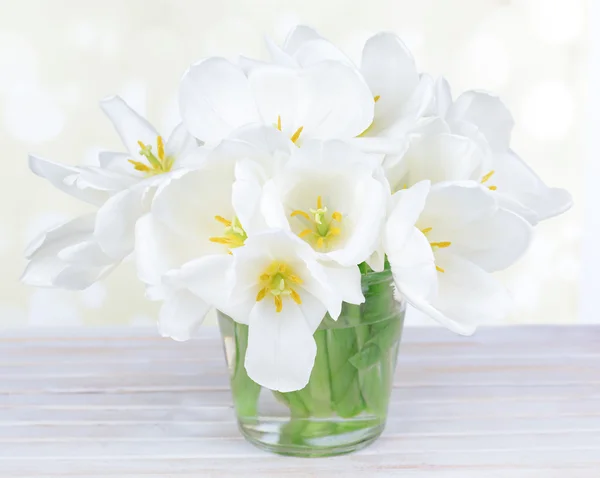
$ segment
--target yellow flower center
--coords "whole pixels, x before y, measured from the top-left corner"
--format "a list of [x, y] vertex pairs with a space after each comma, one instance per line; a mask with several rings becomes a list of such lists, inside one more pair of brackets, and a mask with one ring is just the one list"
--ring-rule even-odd
[[[430, 241], [429, 243], [433, 251], [434, 250], [441, 249], [445, 248], [450, 247], [452, 243], [450, 241], [432, 242]], [[431, 227], [428, 227], [420, 230], [426, 236], [433, 228]], [[436, 270], [439, 272], [444, 273], [445, 271], [444, 269], [436, 265]]]
[[[290, 138], [290, 139], [295, 145], [298, 140], [303, 130], [303, 126], [300, 126]], [[274, 125], [279, 131], [282, 131], [282, 125], [281, 116], [278, 115], [277, 123], [278, 124]]]
[[[493, 170], [491, 170], [483, 176], [481, 180], [481, 184], [483, 184], [487, 182], [495, 173], [495, 171]], [[497, 190], [497, 186], [493, 185], [489, 185], [491, 186], [487, 186], [490, 190], [494, 191]]]
[[305, 228], [297, 235], [305, 240], [318, 249], [329, 249], [333, 240], [341, 234], [341, 229], [340, 227], [343, 217], [341, 213], [336, 211], [329, 215], [328, 208], [323, 205], [322, 197], [318, 195], [317, 200], [316, 209], [310, 208], [308, 212], [301, 210], [295, 210], [289, 215], [298, 219]]
[[297, 305], [302, 303], [301, 297], [293, 287], [303, 283], [302, 279], [295, 274], [291, 267], [284, 263], [277, 261], [273, 261], [263, 272], [259, 277], [260, 287], [256, 297], [256, 302], [261, 302], [268, 294], [272, 297], [277, 313], [281, 312], [283, 307], [283, 298], [290, 297]]
[[168, 156], [165, 156], [164, 144], [161, 136], [157, 136], [157, 152], [158, 158], [152, 151], [152, 145], [145, 145], [142, 141], [138, 141], [138, 144], [141, 148], [139, 153], [146, 158], [149, 164], [130, 159], [128, 161], [133, 165], [135, 170], [140, 171], [150, 176], [164, 173], [170, 171], [176, 158]]
[[225, 245], [228, 249], [228, 253], [231, 254], [231, 249], [243, 246], [247, 237], [247, 235], [237, 217], [234, 216], [231, 221], [221, 216], [215, 216], [215, 220], [225, 226], [223, 236], [214, 237], [210, 237], [209, 240], [211, 242]]

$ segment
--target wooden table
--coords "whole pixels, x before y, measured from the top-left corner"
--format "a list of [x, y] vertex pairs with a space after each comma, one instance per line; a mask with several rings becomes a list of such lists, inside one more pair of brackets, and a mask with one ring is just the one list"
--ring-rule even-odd
[[0, 331], [0, 476], [139, 477], [362, 477], [508, 478], [517, 477], [600, 478], [600, 327], [575, 327], [523, 327], [483, 329], [471, 338], [461, 338], [439, 329], [407, 329], [401, 350], [388, 426], [383, 436], [371, 447], [352, 455], [322, 459], [295, 459], [266, 454], [245, 442], [236, 429], [221, 346], [216, 330], [207, 327], [200, 339], [181, 344], [157, 337], [153, 329], [71, 329]]

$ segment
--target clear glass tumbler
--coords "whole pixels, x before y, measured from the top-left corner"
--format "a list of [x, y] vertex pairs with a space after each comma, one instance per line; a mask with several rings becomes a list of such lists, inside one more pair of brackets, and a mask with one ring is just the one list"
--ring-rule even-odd
[[385, 423], [405, 314], [405, 306], [394, 299], [393, 283], [390, 271], [363, 274], [362, 284], [366, 302], [360, 305], [343, 304], [342, 314], [336, 322], [327, 315], [314, 335], [318, 347], [315, 363], [308, 385], [301, 390], [287, 393], [276, 392], [260, 386], [248, 377], [244, 365], [248, 336], [248, 326], [238, 323], [219, 312], [219, 323], [230, 373], [232, 394], [240, 430], [247, 440], [261, 448], [280, 454], [298, 456], [329, 456], [352, 452], [370, 444], [382, 433]]

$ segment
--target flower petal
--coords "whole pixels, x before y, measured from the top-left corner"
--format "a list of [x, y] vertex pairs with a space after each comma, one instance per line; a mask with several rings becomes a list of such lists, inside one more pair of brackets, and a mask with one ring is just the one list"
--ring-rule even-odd
[[452, 106], [448, 109], [447, 116], [447, 121], [459, 120], [466, 121], [476, 125], [487, 140], [493, 150], [499, 152], [504, 152], [509, 148], [512, 129], [514, 125], [514, 121], [509, 111], [499, 98], [491, 94], [479, 91], [467, 91], [458, 97]]
[[26, 254], [29, 262], [20, 280], [29, 285], [44, 287], [57, 287], [81, 291], [108, 274], [119, 262], [113, 260], [105, 255], [94, 240], [93, 233], [95, 215], [87, 215], [75, 219], [50, 230], [39, 236], [29, 245]]
[[[214, 254], [197, 258], [183, 265], [180, 269], [169, 271], [164, 279], [165, 284], [175, 289], [187, 289], [197, 297], [210, 304], [235, 319], [239, 318], [229, 314], [233, 311], [238, 311], [236, 301], [232, 299], [231, 293], [233, 257], [227, 254]], [[247, 317], [239, 322], [247, 324]]]
[[320, 325], [324, 318], [327, 312], [327, 310], [324, 304], [310, 293], [303, 293], [301, 297], [302, 303], [298, 305], [302, 313], [310, 331], [315, 332]]
[[392, 208], [387, 219], [383, 236], [384, 252], [389, 255], [395, 251], [403, 248], [404, 243], [408, 240], [413, 232], [414, 226], [425, 206], [426, 200], [430, 190], [430, 182], [427, 180], [423, 180], [408, 189], [404, 189], [399, 191], [392, 196]]
[[146, 187], [136, 187], [121, 192], [111, 197], [97, 212], [94, 236], [107, 255], [116, 259], [122, 259], [133, 251], [135, 242], [135, 225], [138, 219], [149, 210], [149, 202], [146, 196], [148, 192]]
[[180, 289], [165, 300], [160, 310], [158, 323], [159, 333], [164, 337], [169, 337], [177, 341], [185, 341], [190, 339], [201, 324], [210, 309], [210, 305], [203, 301], [186, 289]]
[[33, 173], [48, 180], [54, 186], [64, 192], [76, 198], [95, 205], [100, 206], [108, 199], [109, 195], [104, 191], [82, 186], [77, 183], [76, 179], [82, 172], [82, 168], [63, 165], [59, 163], [53, 162], [34, 155], [29, 155], [29, 167]]
[[261, 301], [254, 306], [250, 315], [248, 345], [245, 361], [245, 367], [250, 378], [264, 387], [282, 392], [290, 392], [304, 388], [308, 382], [313, 367], [316, 354], [316, 343], [299, 307], [294, 304], [288, 304], [280, 314], [266, 301]]
[[411, 294], [405, 294], [408, 301], [415, 307], [454, 332], [463, 335], [471, 335], [475, 330], [478, 324], [505, 318], [512, 306], [512, 302], [505, 289], [497, 280], [474, 264], [451, 253], [439, 252], [436, 256], [436, 263], [446, 272], [438, 274], [439, 286], [437, 298], [431, 302], [427, 302], [421, 297]]
[[262, 189], [261, 185], [264, 172], [257, 162], [247, 159], [236, 162], [235, 173], [236, 178], [232, 190], [232, 202], [235, 213], [247, 234], [252, 234], [266, 228], [266, 224], [264, 219], [260, 212], [260, 208]]
[[[280, 66], [295, 68], [299, 66], [296, 60], [287, 52], [278, 45], [270, 38], [266, 36], [265, 43], [270, 56], [273, 63]], [[265, 65], [265, 63], [253, 61], [252, 63], [244, 61], [244, 66], [247, 73], [253, 69]]]
[[286, 53], [293, 56], [301, 46], [310, 41], [322, 39], [322, 38], [313, 28], [303, 25], [298, 25], [291, 31], [285, 39], [283, 48]]
[[564, 189], [548, 187], [526, 163], [516, 154], [511, 149], [507, 152], [493, 155], [495, 173], [493, 177], [493, 182], [497, 187], [497, 192], [512, 199], [535, 213], [539, 221], [561, 214], [569, 209], [572, 205], [572, 196]]
[[452, 103], [452, 98], [451, 89], [447, 79], [443, 77], [440, 77], [435, 80], [435, 89], [434, 100], [432, 103], [431, 115], [443, 118], [446, 117], [447, 112]]
[[226, 252], [227, 248], [221, 244], [211, 242], [209, 238], [222, 236], [224, 231], [224, 225], [214, 219], [218, 216], [231, 220], [234, 214], [231, 202], [231, 189], [234, 178], [233, 164], [223, 163], [210, 166], [208, 164], [201, 168], [185, 172], [168, 183], [159, 187], [152, 202], [152, 212], [163, 225], [170, 229], [178, 236], [196, 242], [195, 253], [199, 255]]
[[269, 65], [253, 69], [247, 77], [258, 108], [263, 123], [276, 127], [281, 123], [281, 130], [285, 132], [290, 138], [301, 125], [298, 115], [299, 104], [301, 100], [301, 79], [299, 71], [295, 69], [274, 65]]
[[358, 266], [344, 267], [338, 265], [334, 263], [322, 263], [323, 269], [329, 282], [335, 285], [343, 301], [352, 304], [360, 304], [366, 302], [362, 290], [361, 281], [362, 277]]
[[41, 233], [30, 242], [25, 251], [25, 258], [30, 259], [42, 248], [52, 248], [55, 252], [74, 242], [72, 238], [83, 238], [92, 233], [95, 221], [95, 214], [87, 214], [66, 222]]
[[[441, 134], [419, 136], [414, 138], [403, 160], [406, 164], [408, 175], [404, 180], [410, 185], [428, 178], [433, 183], [445, 181], [458, 181], [472, 179], [480, 173], [485, 157], [474, 142], [466, 137], [443, 133]], [[391, 183], [392, 190], [397, 190], [401, 185]]]
[[53, 287], [70, 290], [83, 290], [95, 283], [105, 278], [118, 264], [116, 261], [115, 263], [101, 267], [90, 267], [86, 266], [70, 265], [61, 270], [55, 277], [52, 286]]
[[394, 123], [402, 113], [403, 109], [413, 94], [419, 82], [419, 78], [412, 55], [399, 38], [394, 34], [383, 32], [368, 39], [362, 52], [361, 70], [371, 90], [373, 97], [379, 97], [375, 107], [375, 116], [378, 130], [382, 130]]
[[497, 209], [493, 214], [481, 220], [462, 225], [460, 229], [461, 236], [460, 240], [452, 243], [452, 252], [459, 255], [477, 265], [486, 271], [491, 272], [502, 270], [516, 262], [526, 251], [531, 241], [532, 235], [532, 226], [522, 217], [510, 211], [503, 209]]
[[137, 274], [139, 279], [146, 284], [157, 285], [161, 283], [162, 278], [169, 270], [179, 268], [194, 257], [196, 250], [194, 246], [198, 238], [179, 236], [163, 224], [155, 215], [148, 213], [138, 219], [135, 225], [135, 254]]
[[301, 124], [304, 128], [303, 133], [310, 137], [321, 139], [349, 139], [359, 135], [369, 127], [373, 120], [374, 110], [374, 101], [368, 86], [360, 75], [355, 69], [338, 62], [330, 61], [321, 61], [302, 70], [303, 74], [302, 94], [299, 105]]
[[243, 125], [259, 121], [259, 116], [249, 83], [242, 69], [223, 58], [213, 57], [204, 60], [190, 67], [181, 81], [179, 96], [181, 117], [188, 131], [197, 138], [207, 143], [215, 143], [227, 136], [235, 129]]
[[198, 148], [198, 141], [188, 132], [183, 123], [179, 123], [173, 130], [164, 147], [166, 156], [176, 158], [176, 162], [179, 163], [179, 160], [184, 158], [189, 154]]
[[479, 221], [489, 218], [498, 208], [498, 204], [494, 194], [479, 183], [472, 181], [451, 181], [438, 183], [433, 185], [427, 198], [426, 204], [418, 222], [419, 227], [434, 227], [428, 236], [433, 241], [452, 241], [462, 237], [461, 231], [464, 226], [475, 221]]
[[132, 159], [138, 160], [141, 158], [145, 160], [145, 158], [139, 154], [140, 148], [138, 141], [140, 141], [146, 145], [151, 145], [154, 149], [159, 134], [151, 124], [144, 118], [132, 109], [123, 99], [118, 96], [114, 96], [105, 99], [100, 102], [100, 106], [111, 121]]
[[424, 234], [413, 226], [406, 239], [401, 243], [395, 243], [390, 246], [387, 253], [395, 283], [398, 291], [409, 298], [416, 297], [426, 300], [430, 300], [435, 297], [437, 290], [437, 284], [438, 280], [434, 256], [430, 245]]

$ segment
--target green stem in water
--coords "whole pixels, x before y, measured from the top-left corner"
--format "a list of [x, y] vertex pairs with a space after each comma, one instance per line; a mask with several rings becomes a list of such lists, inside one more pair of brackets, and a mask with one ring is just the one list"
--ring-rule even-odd
[[257, 413], [258, 398], [260, 393], [261, 387], [248, 376], [244, 365], [248, 340], [248, 326], [234, 322], [234, 333], [236, 348], [236, 358], [234, 374], [231, 380], [231, 385], [234, 402], [237, 412], [240, 417], [255, 417]]

